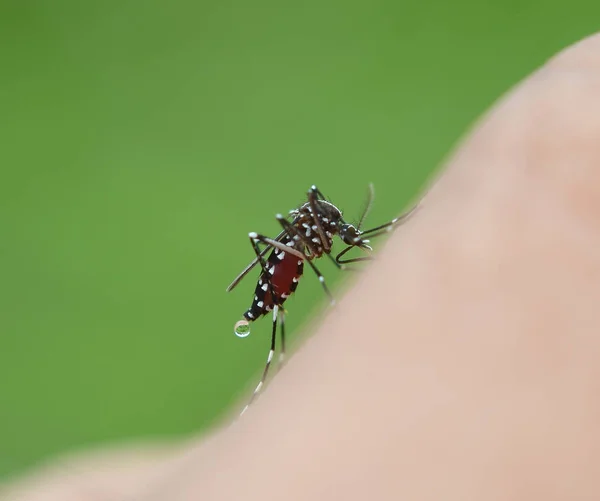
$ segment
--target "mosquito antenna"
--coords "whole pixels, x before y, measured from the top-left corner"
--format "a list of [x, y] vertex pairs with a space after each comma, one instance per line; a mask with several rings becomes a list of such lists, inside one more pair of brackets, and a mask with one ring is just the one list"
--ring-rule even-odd
[[372, 207], [374, 199], [374, 187], [373, 183], [369, 183], [368, 190], [368, 195], [367, 202], [363, 211], [361, 217], [357, 226], [357, 230], [360, 230], [361, 227]]

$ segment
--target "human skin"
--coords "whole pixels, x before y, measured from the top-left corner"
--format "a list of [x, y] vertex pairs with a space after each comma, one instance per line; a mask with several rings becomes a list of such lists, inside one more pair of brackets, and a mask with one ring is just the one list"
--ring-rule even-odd
[[4, 500], [46, 501], [280, 500], [517, 500], [600, 499], [600, 226], [600, 36], [593, 36], [562, 52], [501, 100], [481, 121], [459, 148], [425, 197], [417, 214], [391, 236], [376, 260], [315, 329], [315, 333], [293, 357], [244, 416], [206, 436], [166, 448], [127, 450], [83, 457], [19, 481]]

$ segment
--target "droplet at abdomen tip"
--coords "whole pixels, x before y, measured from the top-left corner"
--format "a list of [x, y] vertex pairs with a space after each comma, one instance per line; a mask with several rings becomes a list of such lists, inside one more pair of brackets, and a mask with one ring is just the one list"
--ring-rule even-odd
[[234, 332], [236, 336], [242, 338], [246, 337], [251, 334], [250, 333], [250, 324], [247, 319], [242, 319], [235, 324], [234, 328]]

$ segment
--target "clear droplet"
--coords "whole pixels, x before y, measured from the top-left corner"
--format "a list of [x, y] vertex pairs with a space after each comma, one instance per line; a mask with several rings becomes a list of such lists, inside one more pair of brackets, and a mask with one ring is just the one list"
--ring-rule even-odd
[[250, 333], [250, 324], [246, 319], [242, 319], [236, 323], [234, 327], [234, 331], [235, 335], [241, 338], [247, 337]]

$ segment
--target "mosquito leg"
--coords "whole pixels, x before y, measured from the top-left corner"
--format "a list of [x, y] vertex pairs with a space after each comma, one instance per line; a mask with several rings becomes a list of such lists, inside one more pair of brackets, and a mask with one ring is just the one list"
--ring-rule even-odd
[[280, 369], [284, 362], [286, 354], [285, 333], [285, 310], [281, 307], [279, 312], [280, 324], [280, 328], [281, 346], [278, 365], [278, 369]]
[[353, 248], [358, 247], [357, 245], [350, 245], [341, 251], [335, 258], [336, 262], [343, 266], [343, 265], [355, 262], [366, 261], [373, 260], [373, 258], [369, 256], [358, 257], [349, 259], [342, 260], [341, 257]]
[[325, 292], [328, 296], [332, 305], [336, 303], [335, 299], [331, 293], [325, 282], [325, 278], [314, 264], [312, 261], [307, 259], [308, 264], [309, 264], [317, 276], [319, 281], [321, 284]]
[[383, 234], [391, 231], [397, 226], [399, 226], [404, 223], [416, 212], [420, 205], [421, 204], [417, 204], [406, 212], [398, 217], [384, 224], [371, 229], [365, 231], [361, 233], [361, 236], [369, 236], [369, 238]]
[[374, 258], [366, 256], [348, 259], [341, 259], [342, 256], [355, 247], [361, 247], [360, 243], [368, 243], [368, 240], [362, 240], [366, 235], [369, 239], [375, 237], [388, 233], [408, 220], [418, 208], [420, 204], [417, 204], [407, 212], [396, 218], [386, 223], [360, 233], [360, 237], [356, 239], [356, 245], [350, 245], [341, 251], [335, 258], [335, 262], [342, 266], [349, 263], [372, 260]]
[[[336, 257], [335, 259], [330, 253], [326, 254], [331, 261], [339, 270], [343, 271], [347, 269], [351, 269], [352, 268], [348, 268], [344, 265], [345, 261], [341, 262], [338, 262]], [[354, 247], [353, 245], [349, 248]]]
[[273, 357], [275, 352], [276, 342], [276, 338], [278, 319], [278, 307], [276, 304], [273, 308], [273, 319], [272, 328], [271, 345], [266, 364], [264, 368], [262, 376], [251, 397], [248, 403], [243, 409], [240, 414], [240, 416], [244, 414], [248, 409], [255, 399], [261, 390], [266, 380]]
[[317, 232], [322, 242], [325, 253], [329, 253], [330, 249], [329, 240], [325, 233], [325, 231], [321, 225], [321, 221], [318, 217], [318, 213], [316, 203], [318, 195], [322, 196], [321, 192], [313, 185], [308, 192], [308, 199], [311, 210], [314, 223]]
[[409, 213], [394, 219], [384, 224], [374, 228], [361, 232], [360, 236], [367, 236], [371, 238], [375, 237], [389, 233], [402, 224], [406, 221], [407, 217], [411, 215], [414, 210], [413, 208]]
[[294, 255], [300, 259], [304, 260], [306, 257], [302, 252], [294, 248], [282, 243], [260, 234], [254, 233], [249, 234], [254, 241], [259, 241], [267, 245], [281, 250], [285, 252], [288, 252]]
[[[349, 264], [358, 262], [371, 261], [375, 258], [372, 257], [356, 257], [358, 258], [354, 258], [342, 260], [338, 261], [342, 264]], [[353, 268], [349, 268], [347, 269], [351, 269]]]
[[268, 275], [268, 267], [264, 257], [265, 252], [261, 250], [258, 246], [258, 234], [254, 232], [250, 232], [248, 235], [249, 239], [257, 257], [256, 257], [264, 273]]
[[316, 186], [317, 185], [312, 185], [310, 189], [310, 191], [311, 191], [317, 195], [321, 200], [328, 200], [323, 194]]
[[[250, 264], [246, 266], [242, 272], [235, 278], [231, 284], [227, 287], [226, 292], [229, 292], [235, 288], [239, 283], [254, 267], [259, 262], [259, 258], [257, 256]], [[260, 256], [264, 256], [269, 249], [269, 245], [260, 252]], [[285, 232], [282, 232], [273, 240], [278, 241], [285, 235]]]

